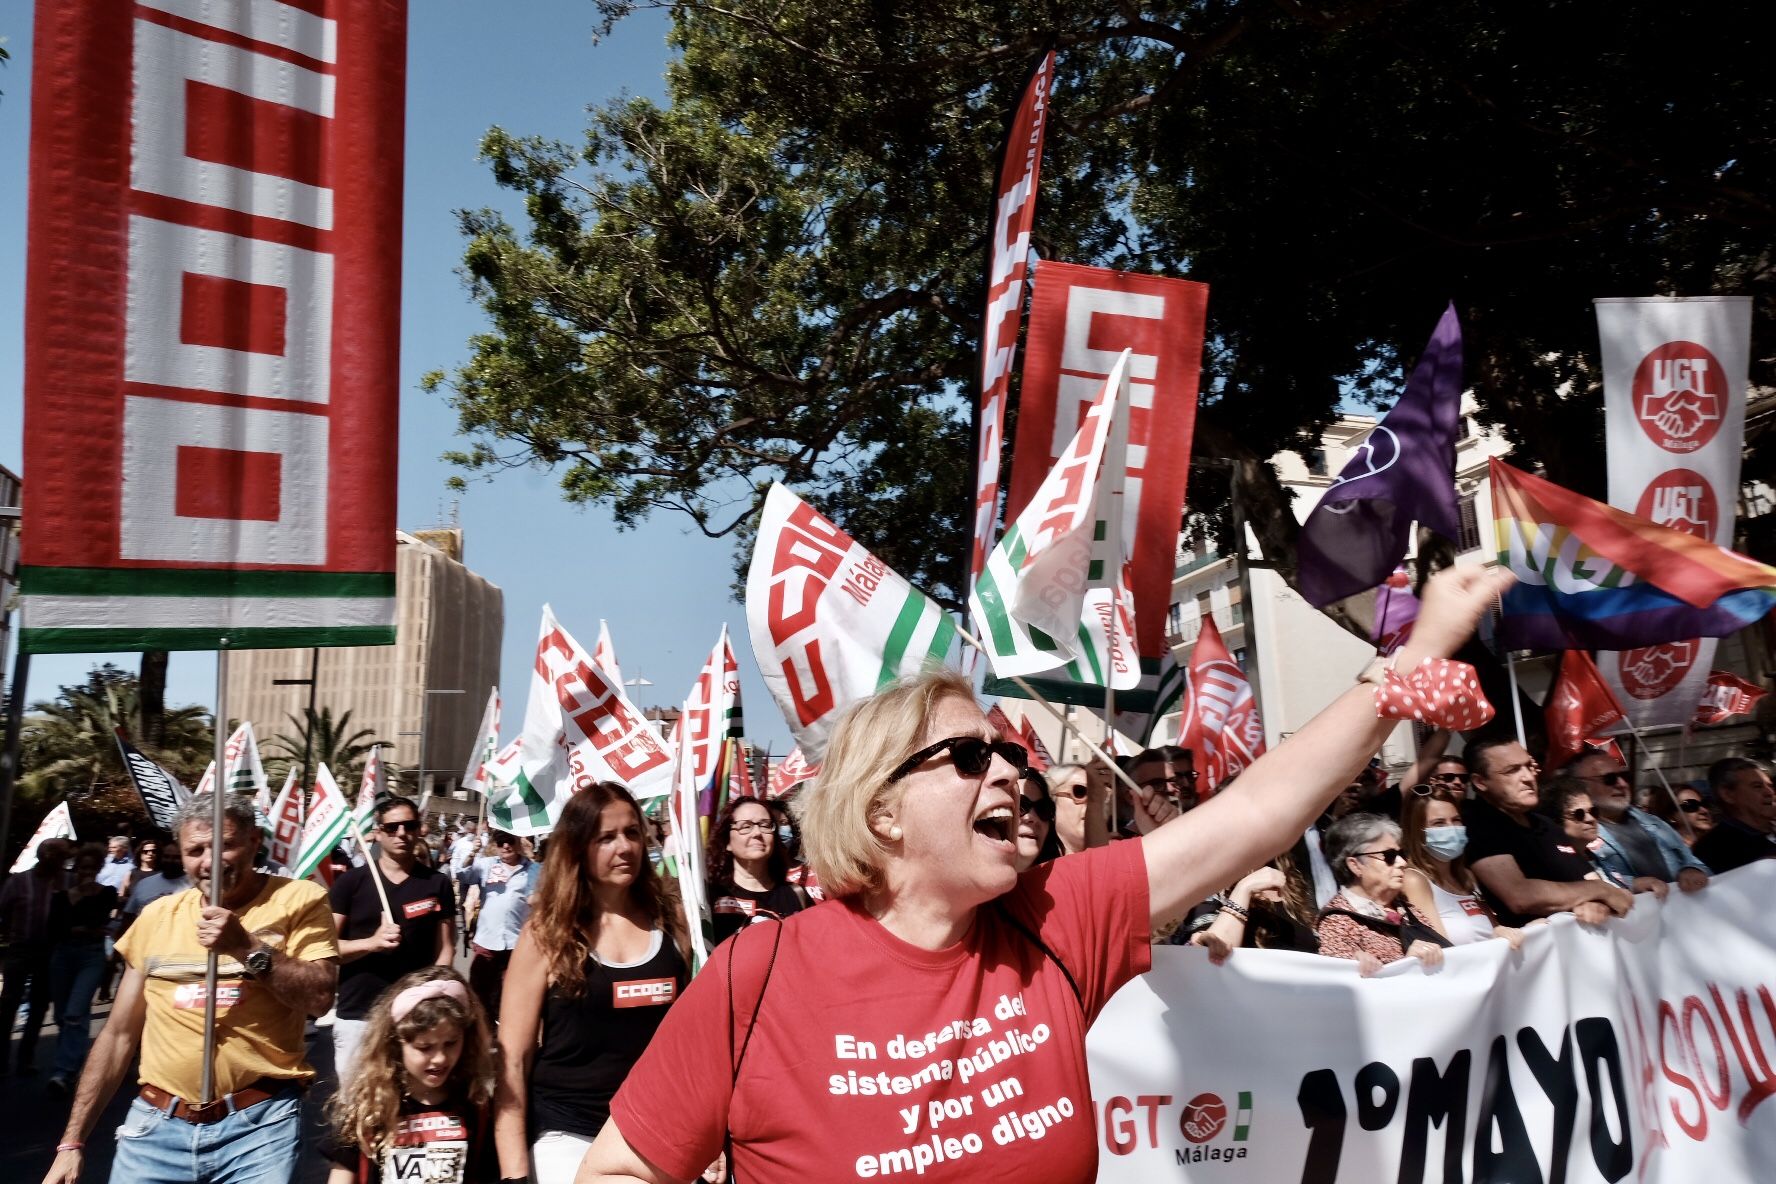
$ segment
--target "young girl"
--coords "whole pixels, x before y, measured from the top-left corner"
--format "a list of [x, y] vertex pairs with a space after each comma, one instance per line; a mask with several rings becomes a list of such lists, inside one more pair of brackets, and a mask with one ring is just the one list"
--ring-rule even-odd
[[392, 1184], [396, 1181], [421, 1181], [425, 1184], [470, 1184], [498, 1179], [492, 1149], [490, 1105], [494, 1081], [492, 1037], [485, 1013], [460, 976], [450, 968], [434, 965], [401, 978], [379, 998], [369, 1015], [353, 1074], [328, 1107], [336, 1141], [326, 1152], [334, 1164], [327, 1184]]

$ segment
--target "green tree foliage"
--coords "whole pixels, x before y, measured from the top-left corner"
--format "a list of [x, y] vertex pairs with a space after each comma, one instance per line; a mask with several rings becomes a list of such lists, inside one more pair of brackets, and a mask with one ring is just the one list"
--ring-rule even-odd
[[214, 751], [209, 712], [193, 705], [163, 711], [161, 744], [151, 744], [142, 739], [142, 708], [137, 677], [108, 664], [93, 668], [84, 684], [62, 687], [54, 700], [35, 703], [23, 722], [18, 810], [14, 820], [14, 841], [20, 841], [55, 803], [68, 799], [81, 838], [98, 837], [119, 829], [143, 829], [149, 824], [123, 764], [115, 733], [120, 727], [142, 751], [165, 766], [188, 785], [194, 785]]
[[[364, 762], [377, 742], [372, 728], [352, 729], [350, 709], [335, 718], [330, 707], [324, 706], [317, 710], [304, 708], [302, 716], [287, 715], [289, 730], [272, 737], [266, 744], [266, 757], [282, 760], [275, 775], [281, 781], [289, 767], [301, 768], [306, 745], [310, 771], [325, 763], [349, 798], [355, 796], [355, 788]], [[274, 777], [268, 764], [268, 778]]]
[[[1209, 333], [1191, 504], [1213, 513], [1235, 487], [1270, 559], [1292, 577], [1295, 522], [1266, 457], [1308, 446], [1345, 399], [1391, 399], [1447, 299], [1461, 309], [1480, 412], [1560, 481], [1600, 493], [1604, 476], [1593, 296], [1742, 292], [1758, 297], [1754, 340], [1770, 340], [1774, 87], [1752, 28], [1761, 8], [1667, 0], [1555, 0], [1523, 9], [1465, 0], [1364, 0], [1333, 6], [1286, 0], [1210, 0], [1157, 7], [1076, 2], [789, 0], [770, 6], [674, 3], [667, 105], [629, 98], [595, 109], [583, 144], [551, 143], [495, 128], [482, 144], [497, 181], [525, 199], [522, 231], [491, 210], [464, 212], [467, 281], [492, 320], [463, 368], [429, 382], [449, 396], [473, 445], [460, 459], [473, 471], [527, 463], [559, 468], [568, 499], [609, 505], [626, 525], [663, 506], [685, 512], [708, 534], [744, 533], [765, 483], [786, 479], [917, 583], [955, 603], [965, 542], [970, 426], [989, 198], [1004, 125], [1041, 46], [1060, 49], [1035, 238], [1044, 257], [1195, 278], [1211, 284]], [[1747, 476], [1766, 476], [1771, 463], [1755, 445]], [[1753, 382], [1771, 381], [1770, 359], [1755, 358]], [[603, 1], [608, 21], [632, 6]]]

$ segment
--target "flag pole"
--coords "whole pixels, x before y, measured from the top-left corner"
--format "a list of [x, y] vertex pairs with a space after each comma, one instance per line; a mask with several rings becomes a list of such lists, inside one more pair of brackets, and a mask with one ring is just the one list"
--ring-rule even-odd
[[[225, 701], [227, 682], [227, 637], [222, 637], [217, 651], [215, 709], [213, 719], [213, 758], [217, 772], [212, 788], [209, 905], [216, 908], [222, 905], [224, 873], [219, 861], [225, 822], [226, 772], [225, 768], [226, 728]], [[216, 1025], [219, 961], [218, 952], [212, 947], [207, 954], [202, 1066], [199, 1104], [207, 1106], [214, 1098], [215, 1079]]]
[[1525, 727], [1521, 707], [1521, 696], [1515, 667], [1513, 650], [1506, 648], [1506, 662], [1509, 679], [1517, 742], [1527, 750]]
[[[1096, 743], [1089, 738], [1076, 724], [1038, 692], [1022, 677], [1014, 675], [1009, 679], [1043, 708], [1048, 714], [1085, 747], [1094, 756], [1105, 764], [1114, 776], [1132, 792], [1138, 795], [1142, 790], [1125, 771]], [[959, 637], [983, 655], [991, 656], [983, 643], [962, 625], [958, 624], [956, 628]]]

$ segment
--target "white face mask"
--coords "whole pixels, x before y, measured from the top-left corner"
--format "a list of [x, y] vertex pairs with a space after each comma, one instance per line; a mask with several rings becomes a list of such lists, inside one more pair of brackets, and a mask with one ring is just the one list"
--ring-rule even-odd
[[1424, 831], [1424, 843], [1431, 855], [1442, 862], [1449, 862], [1459, 857], [1466, 848], [1468, 840], [1467, 829], [1464, 824], [1440, 827], [1428, 828]]

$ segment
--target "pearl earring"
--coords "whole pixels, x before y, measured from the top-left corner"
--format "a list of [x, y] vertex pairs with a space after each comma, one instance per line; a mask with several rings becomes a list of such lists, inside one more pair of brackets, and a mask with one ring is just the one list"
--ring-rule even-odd
[[902, 840], [904, 832], [900, 826], [894, 825], [889, 828], [888, 837], [891, 842], [898, 842]]

